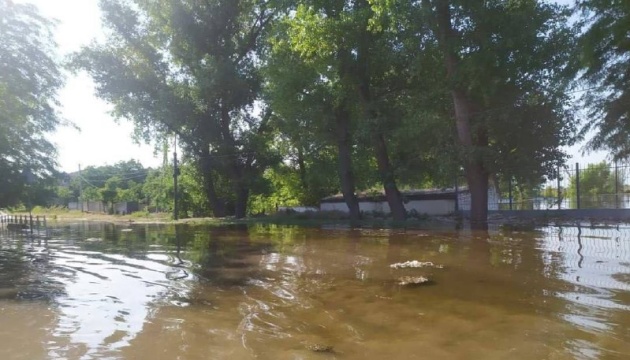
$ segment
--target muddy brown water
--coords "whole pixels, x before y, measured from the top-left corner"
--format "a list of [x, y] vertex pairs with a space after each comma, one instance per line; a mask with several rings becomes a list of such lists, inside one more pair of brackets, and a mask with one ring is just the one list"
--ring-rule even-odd
[[[115, 226], [110, 224], [78, 223], [52, 228], [47, 237], [32, 237], [0, 230], [0, 359], [509, 359], [630, 359], [630, 226], [607, 228], [552, 226], [525, 230], [498, 228], [482, 233], [460, 230], [378, 230], [320, 229], [272, 226], [223, 227], [148, 225]], [[395, 268], [391, 265], [412, 261], [431, 262], [434, 266]], [[399, 285], [400, 280], [423, 277], [431, 281], [418, 285]]]

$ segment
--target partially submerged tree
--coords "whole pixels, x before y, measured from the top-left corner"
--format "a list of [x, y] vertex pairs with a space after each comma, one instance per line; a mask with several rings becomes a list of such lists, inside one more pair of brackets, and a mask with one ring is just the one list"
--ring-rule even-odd
[[544, 175], [551, 174], [555, 166], [564, 161], [565, 155], [559, 150], [560, 146], [570, 144], [575, 130], [575, 122], [567, 108], [569, 101], [566, 91], [571, 75], [569, 70], [570, 50], [574, 43], [574, 31], [566, 25], [569, 14], [568, 8], [539, 1], [499, 1], [477, 2], [453, 0], [425, 0], [420, 2], [392, 1], [374, 1], [379, 13], [388, 12], [397, 19], [392, 26], [405, 26], [415, 30], [409, 32], [419, 39], [420, 46], [414, 45], [419, 57], [440, 59], [444, 72], [436, 72], [448, 91], [452, 104], [446, 116], [451, 118], [457, 138], [456, 147], [471, 193], [471, 219], [474, 224], [484, 224], [487, 218], [489, 177], [498, 174], [541, 180]]
[[[407, 64], [403, 61], [396, 50], [396, 34], [383, 31], [368, 1], [305, 1], [298, 1], [295, 11], [287, 13], [279, 22], [272, 36], [273, 49], [268, 60], [268, 93], [272, 108], [282, 116], [281, 131], [292, 138], [300, 158], [315, 144], [334, 146], [337, 154], [339, 184], [352, 220], [360, 217], [356, 194], [357, 185], [365, 182], [365, 174], [358, 180], [357, 171], [362, 161], [373, 162], [395, 220], [404, 220], [406, 213], [398, 186], [388, 147], [391, 135], [399, 120], [392, 109], [398, 108], [397, 98], [406, 87], [405, 69]], [[311, 139], [311, 144], [302, 139]]]

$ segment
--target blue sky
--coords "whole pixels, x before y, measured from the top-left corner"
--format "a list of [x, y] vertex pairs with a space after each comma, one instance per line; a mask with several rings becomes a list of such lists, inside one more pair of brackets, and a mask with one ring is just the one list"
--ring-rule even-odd
[[[161, 155], [154, 155], [153, 147], [145, 144], [141, 145], [134, 143], [132, 139], [133, 125], [127, 121], [116, 123], [108, 113], [111, 107], [94, 95], [94, 84], [87, 74], [81, 73], [75, 75], [69, 74], [65, 86], [58, 95], [62, 106], [60, 110], [63, 117], [79, 127], [80, 131], [69, 127], [61, 128], [50, 137], [57, 145], [59, 153], [58, 160], [61, 170], [69, 172], [76, 171], [81, 166], [112, 164], [119, 161], [134, 159], [138, 160], [145, 166], [159, 166], [161, 162]], [[64, 56], [77, 50], [102, 36], [98, 0], [14, 0], [14, 2], [31, 3], [37, 5], [44, 16], [57, 19], [59, 23], [54, 34], [60, 50], [59, 56]], [[583, 156], [579, 153], [583, 144], [579, 144], [567, 150], [575, 157], [570, 162], [578, 161], [582, 163], [597, 162], [605, 158], [605, 153], [596, 153]], [[558, 0], [559, 3], [570, 4], [573, 0]]]

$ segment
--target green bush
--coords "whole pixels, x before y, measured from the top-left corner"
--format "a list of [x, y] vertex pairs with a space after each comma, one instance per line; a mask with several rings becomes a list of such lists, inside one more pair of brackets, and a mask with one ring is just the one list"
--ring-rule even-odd
[[140, 218], [149, 217], [149, 212], [146, 210], [142, 210], [144, 211], [140, 211], [132, 212], [130, 215], [131, 217], [136, 218]]

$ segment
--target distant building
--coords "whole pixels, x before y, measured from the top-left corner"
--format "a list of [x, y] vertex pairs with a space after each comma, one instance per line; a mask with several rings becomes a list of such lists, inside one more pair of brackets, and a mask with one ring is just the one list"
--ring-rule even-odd
[[[110, 208], [100, 201], [84, 201], [82, 207], [80, 202], [71, 202], [67, 205], [69, 210], [82, 210], [87, 212], [96, 213], [108, 213]], [[139, 206], [138, 202], [131, 202], [122, 202], [114, 203], [113, 209], [115, 214], [125, 215], [134, 212], [139, 211]]]

